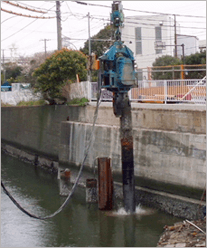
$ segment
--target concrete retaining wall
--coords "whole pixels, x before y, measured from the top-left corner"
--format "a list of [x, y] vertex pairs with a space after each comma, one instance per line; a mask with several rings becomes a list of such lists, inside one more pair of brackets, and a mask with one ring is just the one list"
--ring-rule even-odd
[[[206, 146], [206, 136], [201, 134], [180, 133], [174, 132], [155, 130], [147, 130], [135, 128], [133, 129], [134, 145], [134, 154], [135, 176], [155, 180], [166, 183], [203, 189], [205, 187], [206, 177], [206, 169], [205, 165], [206, 157], [205, 144]], [[69, 161], [74, 163], [79, 166], [83, 162], [85, 148], [89, 141], [90, 134], [92, 130], [92, 124], [89, 124], [77, 122], [62, 122], [61, 129], [61, 135], [59, 151], [59, 161], [66, 163]], [[97, 125], [95, 129], [95, 137], [87, 158], [85, 164], [92, 167], [94, 164], [97, 157], [112, 157], [112, 166], [114, 173], [121, 173], [121, 151], [119, 131], [119, 127], [106, 125]]]
[[61, 125], [61, 121], [65, 121], [70, 116], [71, 119], [79, 120], [78, 119], [80, 108], [76, 107], [58, 106], [44, 106], [40, 107], [5, 107], [1, 109], [1, 115], [2, 119], [1, 124], [1, 137], [4, 142], [11, 144], [17, 147], [22, 148], [26, 150], [35, 152], [52, 158], [58, 160], [59, 144], [60, 131]]
[[[196, 189], [202, 189], [205, 187], [206, 173], [205, 165], [206, 155], [206, 113], [205, 106], [183, 105], [160, 105], [139, 104], [133, 105], [132, 113], [134, 132], [134, 148], [136, 185], [154, 189], [166, 190], [165, 186], [171, 183], [172, 187], [177, 186], [190, 187]], [[84, 149], [90, 136], [95, 106], [79, 107], [57, 106], [46, 106], [42, 107], [10, 107], [2, 108], [2, 141], [24, 150], [33, 152], [54, 159], [63, 163], [68, 163], [72, 162], [77, 165], [81, 164], [84, 153]], [[119, 119], [114, 116], [112, 108], [107, 106], [103, 103], [100, 108], [95, 133], [95, 140], [86, 162], [87, 165], [92, 166], [96, 157], [107, 156], [112, 157], [114, 174], [121, 175], [120, 141], [119, 143]]]

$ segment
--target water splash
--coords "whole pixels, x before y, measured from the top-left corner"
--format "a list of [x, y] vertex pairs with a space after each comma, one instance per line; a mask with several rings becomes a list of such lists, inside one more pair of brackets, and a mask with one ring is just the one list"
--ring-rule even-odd
[[[144, 215], [148, 215], [154, 213], [154, 210], [150, 209], [144, 208], [139, 204], [140, 205], [136, 206], [135, 214], [134, 212], [133, 215], [139, 215], [137, 216]], [[109, 212], [108, 211], [107, 215], [114, 216], [128, 216], [132, 214], [129, 212], [125, 212], [127, 211], [123, 208], [125, 207], [120, 207], [117, 211]]]
[[[140, 204], [136, 207], [134, 215], [135, 214], [139, 214], [140, 215], [145, 214], [148, 212], [146, 211], [148, 210], [144, 209], [143, 208]], [[119, 210], [118, 208], [117, 215], [130, 215], [130, 212], [126, 212], [126, 211], [122, 206]]]

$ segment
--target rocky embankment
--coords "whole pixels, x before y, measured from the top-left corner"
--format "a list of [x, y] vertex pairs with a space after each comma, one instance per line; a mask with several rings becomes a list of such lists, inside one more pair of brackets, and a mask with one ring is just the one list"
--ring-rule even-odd
[[165, 230], [160, 239], [158, 243], [157, 247], [206, 247], [206, 217], [202, 220], [191, 221], [185, 220], [186, 221], [176, 223], [172, 226], [165, 226], [164, 228]]

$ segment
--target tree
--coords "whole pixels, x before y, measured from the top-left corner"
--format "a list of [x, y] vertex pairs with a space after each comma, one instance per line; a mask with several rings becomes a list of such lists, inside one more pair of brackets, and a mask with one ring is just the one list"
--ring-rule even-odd
[[[176, 79], [180, 78], [180, 72], [174, 72], [174, 74], [172, 69], [172, 72], [165, 72], [165, 70], [169, 70], [173, 68], [167, 67], [165, 68], [161, 68], [161, 66], [179, 65], [183, 64], [181, 63], [183, 62], [179, 59], [168, 55], [164, 55], [164, 56], [157, 58], [153, 64], [153, 67], [160, 66], [160, 68], [152, 68], [152, 79], [156, 80], [171, 79]], [[176, 67], [174, 67], [174, 69], [180, 69], [180, 66]], [[156, 70], [162, 70], [162, 72], [156, 72]]]
[[[96, 35], [92, 36], [91, 43], [91, 52], [95, 53], [97, 56], [97, 58], [104, 54], [112, 44], [112, 41], [101, 41], [102, 39], [105, 40], [110, 40], [112, 36], [113, 29], [112, 29], [111, 25], [107, 25], [104, 29], [100, 30]], [[89, 42], [88, 40], [84, 43], [84, 47], [79, 50], [81, 51], [88, 56], [89, 56]], [[96, 71], [92, 71], [92, 81], [97, 81], [98, 77], [98, 72]], [[99, 40], [94, 40], [97, 39]]]
[[[13, 63], [9, 62], [11, 63], [7, 63], [4, 65], [6, 72], [6, 77], [5, 82], [6, 80], [10, 83], [18, 82], [18, 80], [17, 80], [19, 76], [20, 76], [23, 69], [22, 67], [15, 63]], [[3, 71], [2, 72], [3, 74]]]
[[[97, 56], [98, 57], [102, 55], [111, 45], [111, 41], [100, 41], [102, 39], [106, 40], [111, 39], [112, 35], [112, 29], [110, 25], [107, 25], [104, 29], [100, 30], [96, 35], [92, 36], [91, 45], [91, 52], [94, 52]], [[84, 47], [80, 49], [84, 54], [89, 55], [89, 42], [88, 40], [84, 43]], [[99, 41], [98, 40], [96, 41], [95, 39], [99, 39]]]
[[[45, 53], [37, 53], [32, 56], [24, 58], [23, 56], [21, 59], [23, 62], [24, 60], [24, 64], [22, 72], [22, 82], [29, 83], [30, 83], [33, 88], [34, 86], [37, 82], [36, 78], [32, 76], [35, 69], [37, 69], [41, 64], [45, 62], [46, 58], [45, 57]], [[48, 57], [52, 55], [55, 52], [53, 51], [51, 52], [47, 52]]]
[[74, 51], [64, 48], [61, 50], [56, 52], [52, 55], [42, 64], [34, 71], [33, 76], [37, 78], [37, 82], [35, 85], [36, 91], [40, 91], [43, 95], [44, 98], [50, 102], [50, 104], [56, 104], [60, 101], [65, 102], [66, 98], [62, 96], [62, 89], [66, 84], [72, 83], [76, 81], [76, 75], [79, 75], [80, 80], [86, 80], [87, 71], [86, 70], [86, 58], [84, 54], [79, 51]]
[[[203, 66], [194, 66], [196, 67], [189, 66], [191, 67], [185, 66], [186, 73], [185, 74], [185, 78], [188, 79], [199, 79], [203, 78], [206, 74], [206, 71], [196, 71], [198, 69], [206, 69], [206, 52], [202, 52], [198, 53], [198, 52], [196, 53], [185, 57], [185, 65], [205, 65]], [[190, 69], [195, 69], [195, 71], [189, 71], [187, 70]]]

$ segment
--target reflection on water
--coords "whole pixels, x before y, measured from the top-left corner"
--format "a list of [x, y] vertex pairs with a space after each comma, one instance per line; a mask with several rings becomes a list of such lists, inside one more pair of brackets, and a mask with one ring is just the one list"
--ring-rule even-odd
[[[115, 211], [99, 211], [97, 204], [86, 204], [85, 199], [85, 188], [78, 188], [65, 210], [52, 219], [43, 221], [30, 218], [20, 211], [2, 191], [1, 194], [1, 247], [63, 247], [67, 246], [84, 247], [91, 246], [102, 247], [122, 247], [126, 246], [135, 247], [155, 247], [163, 230], [163, 225], [170, 225], [180, 219], [141, 206], [137, 206], [136, 213], [132, 215], [128, 215], [122, 207]], [[22, 205], [28, 210], [34, 214], [44, 216], [53, 213], [63, 202], [65, 198], [59, 196], [58, 181], [55, 176], [47, 173], [30, 165], [17, 160], [6, 155], [2, 154], [2, 179], [9, 190]]]

